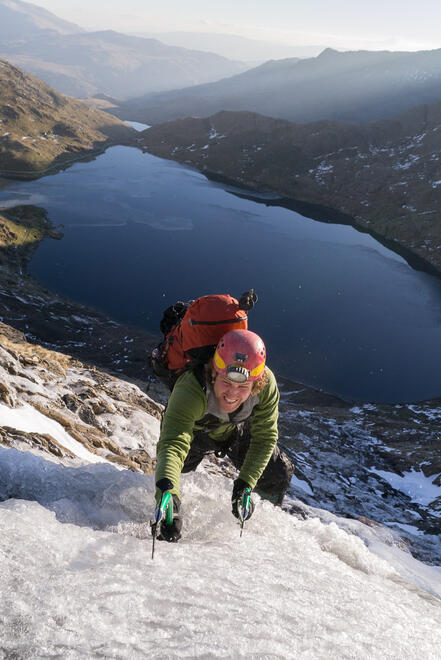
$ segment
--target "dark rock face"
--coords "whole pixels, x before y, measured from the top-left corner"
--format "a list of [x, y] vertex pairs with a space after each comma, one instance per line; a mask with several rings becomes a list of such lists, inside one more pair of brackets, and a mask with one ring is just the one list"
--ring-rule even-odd
[[189, 118], [155, 126], [142, 133], [143, 143], [148, 152], [194, 166], [210, 175], [220, 176], [255, 190], [274, 192], [284, 197], [343, 211], [356, 225], [408, 249], [441, 271], [441, 164], [439, 157], [441, 146], [441, 102], [430, 106], [422, 106], [390, 120], [367, 125], [353, 125], [327, 121], [301, 125], [245, 112], [221, 112], [209, 118]]

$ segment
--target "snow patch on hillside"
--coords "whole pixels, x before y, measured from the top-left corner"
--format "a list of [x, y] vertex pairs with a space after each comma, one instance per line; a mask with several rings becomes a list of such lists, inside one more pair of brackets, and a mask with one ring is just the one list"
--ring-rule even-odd
[[25, 404], [17, 408], [10, 408], [4, 404], [0, 403], [0, 426], [7, 426], [22, 431], [49, 435], [53, 438], [61, 445], [81, 459], [90, 463], [105, 462], [106, 459], [90, 452], [86, 448], [83, 444], [77, 441], [70, 435], [65, 430], [59, 423], [49, 418], [38, 411], [30, 405]]
[[435, 482], [441, 475], [437, 474], [427, 477], [421, 472], [417, 472], [413, 470], [409, 472], [405, 472], [401, 475], [372, 468], [371, 470], [383, 478], [394, 488], [406, 494], [410, 499], [426, 506], [431, 504], [434, 500], [441, 497], [441, 486], [435, 484]]

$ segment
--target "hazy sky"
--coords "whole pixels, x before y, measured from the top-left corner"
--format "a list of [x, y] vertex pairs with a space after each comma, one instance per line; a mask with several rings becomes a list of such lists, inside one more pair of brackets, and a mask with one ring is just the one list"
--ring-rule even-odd
[[223, 32], [254, 38], [300, 45], [324, 45], [339, 48], [355, 48], [401, 50], [441, 48], [441, 2], [437, 0], [371, 0], [367, 2], [362, 0], [202, 0], [166, 0], [162, 2], [147, 0], [39, 0], [32, 3], [48, 9], [62, 18], [75, 22], [88, 29], [111, 29], [128, 32], [185, 30], [190, 31]]

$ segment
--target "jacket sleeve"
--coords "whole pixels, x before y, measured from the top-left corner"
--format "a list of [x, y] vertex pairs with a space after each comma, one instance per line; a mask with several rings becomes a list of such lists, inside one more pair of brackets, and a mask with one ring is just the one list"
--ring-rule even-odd
[[193, 433], [195, 421], [203, 417], [206, 407], [206, 399], [204, 391], [191, 372], [182, 375], [177, 381], [171, 394], [164, 414], [159, 441], [157, 445], [157, 462], [155, 474], [155, 482], [165, 477], [171, 480], [174, 486], [171, 492], [179, 497], [180, 475], [193, 438]]
[[254, 407], [251, 419], [251, 435], [249, 448], [239, 474], [239, 478], [249, 484], [251, 488], [255, 487], [271, 456], [278, 440], [278, 415], [279, 393], [275, 378], [271, 371], [267, 369], [269, 377], [269, 381], [267, 385], [259, 395], [259, 403]]

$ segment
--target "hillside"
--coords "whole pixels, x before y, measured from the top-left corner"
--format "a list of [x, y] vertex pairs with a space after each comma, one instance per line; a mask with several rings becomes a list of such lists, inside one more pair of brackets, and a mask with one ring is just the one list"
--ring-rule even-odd
[[20, 0], [0, 0], [0, 57], [40, 78], [60, 92], [77, 97], [86, 97], [103, 94], [121, 99], [148, 93], [201, 84], [237, 74], [248, 68], [246, 64], [208, 52], [165, 45], [156, 39], [133, 37], [112, 31], [85, 32], [82, 28], [63, 21], [53, 14], [34, 5]]
[[62, 34], [78, 33], [83, 31], [82, 27], [59, 18], [52, 13], [37, 5], [19, 0], [0, 0], [0, 45], [13, 44], [26, 39], [40, 35], [46, 34], [50, 31]]
[[122, 99], [141, 94], [173, 89], [177, 87], [195, 85], [237, 74], [248, 67], [244, 64], [232, 61], [214, 54], [167, 46], [156, 40], [132, 37], [111, 31], [62, 35], [54, 33], [13, 46], [0, 48], [0, 55], [25, 70], [39, 77], [59, 91], [77, 97], [82, 97], [103, 94]]
[[320, 120], [334, 120], [352, 122], [368, 122], [391, 117], [411, 107], [441, 100], [441, 50], [410, 52], [368, 51], [340, 52], [327, 48], [317, 57], [299, 60], [295, 58], [269, 62], [228, 79], [205, 85], [131, 99], [116, 111], [118, 116], [142, 122], [150, 125], [188, 116], [204, 117], [222, 110], [248, 111], [296, 122], [310, 122]]
[[56, 92], [40, 80], [23, 72], [6, 61], [0, 59], [0, 175], [18, 178], [25, 178], [42, 175], [47, 172], [99, 151], [114, 143], [129, 143], [134, 139], [135, 131], [112, 116]]
[[357, 224], [415, 253], [441, 271], [441, 167], [439, 156], [441, 145], [441, 103], [416, 108], [393, 119], [365, 125], [357, 125], [334, 122], [315, 122], [307, 124], [297, 124], [250, 113], [222, 112], [208, 118], [188, 118], [155, 126], [142, 133], [144, 147], [151, 153], [197, 167], [205, 173], [224, 177], [254, 190], [274, 192], [283, 197], [335, 209], [355, 219]]

